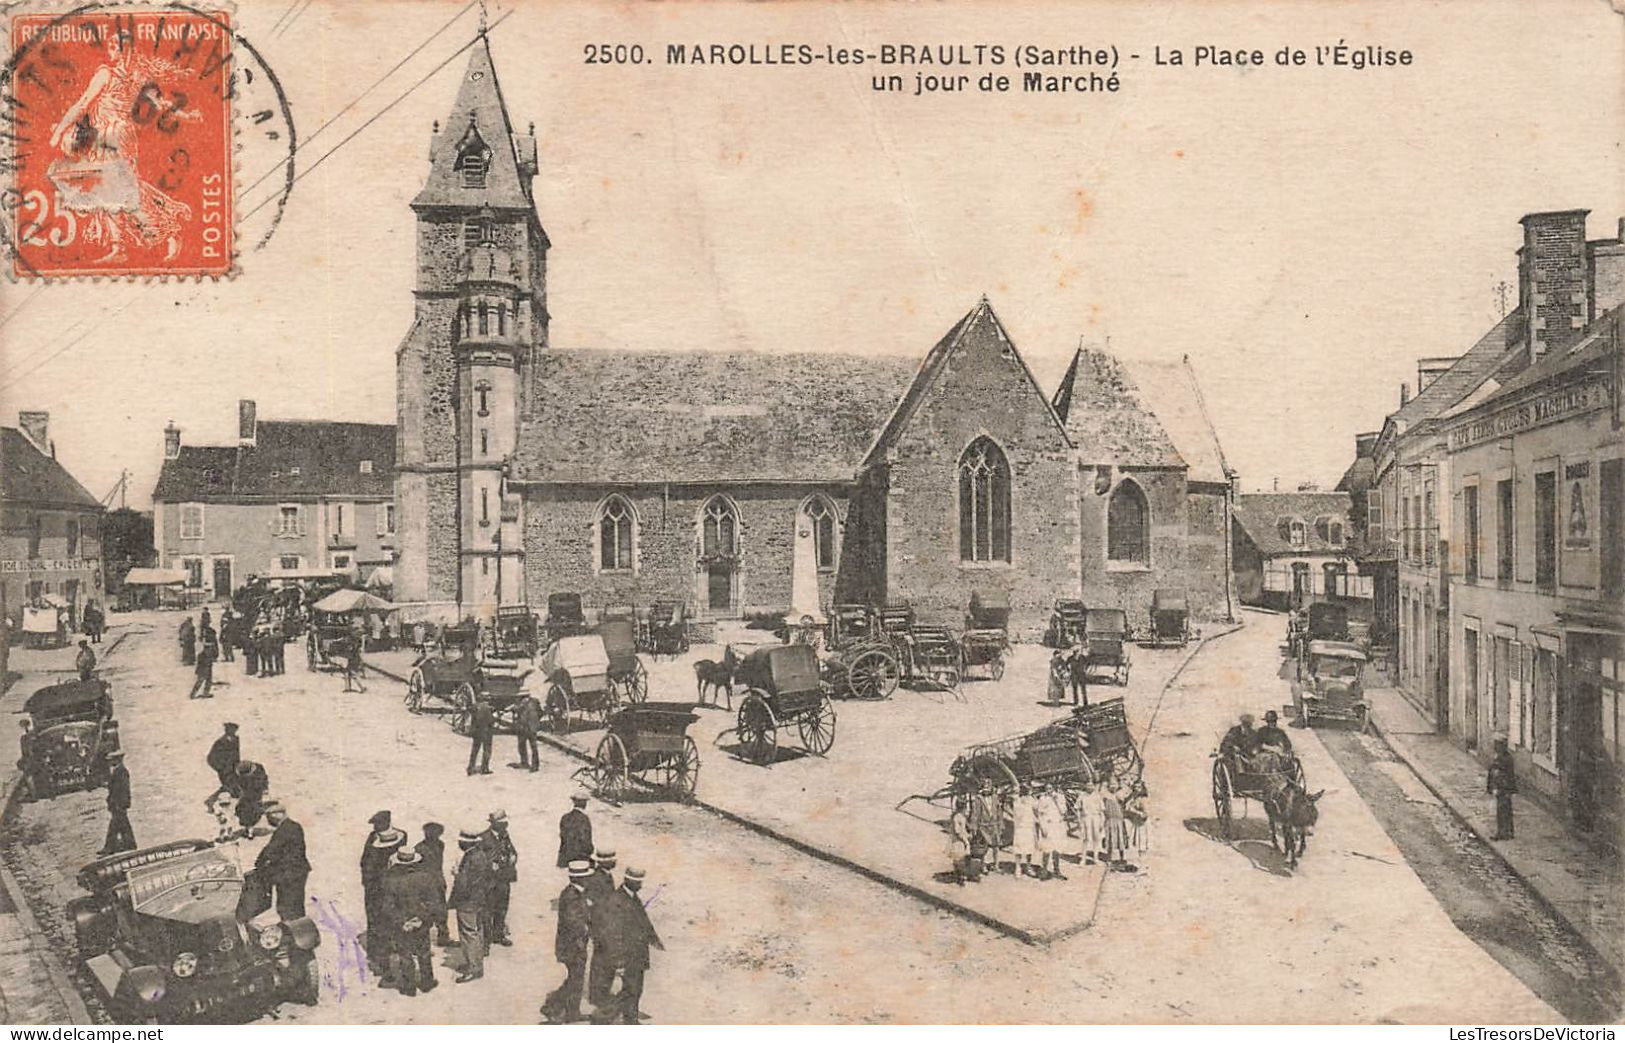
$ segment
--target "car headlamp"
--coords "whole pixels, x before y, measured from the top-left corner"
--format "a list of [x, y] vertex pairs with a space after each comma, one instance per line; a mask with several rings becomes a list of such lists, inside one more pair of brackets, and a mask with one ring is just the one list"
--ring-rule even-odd
[[189, 952], [182, 952], [175, 957], [171, 967], [172, 973], [179, 978], [188, 978], [194, 975], [197, 971], [199, 960], [196, 954]]
[[281, 944], [284, 934], [284, 930], [281, 924], [274, 924], [268, 926], [259, 932], [257, 939], [259, 946], [266, 950], [274, 950]]

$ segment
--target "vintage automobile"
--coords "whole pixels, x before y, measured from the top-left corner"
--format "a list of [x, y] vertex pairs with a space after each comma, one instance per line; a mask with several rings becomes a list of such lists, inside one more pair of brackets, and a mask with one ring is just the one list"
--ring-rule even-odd
[[1153, 593], [1153, 598], [1150, 610], [1149, 644], [1155, 647], [1170, 645], [1185, 646], [1192, 637], [1188, 599], [1183, 590], [1167, 589], [1155, 589]]
[[1334, 720], [1352, 722], [1364, 728], [1368, 709], [1363, 690], [1363, 673], [1368, 659], [1363, 650], [1348, 642], [1319, 640], [1309, 642], [1305, 658], [1305, 668], [1301, 683], [1296, 689], [1299, 715], [1305, 726], [1312, 726], [1316, 720]]
[[489, 634], [491, 643], [490, 654], [500, 658], [534, 658], [540, 647], [540, 630], [536, 616], [527, 605], [499, 606]]
[[39, 799], [78, 789], [93, 789], [106, 784], [109, 770], [107, 755], [119, 747], [118, 724], [113, 717], [109, 683], [97, 677], [87, 681], [73, 680], [41, 688], [28, 698], [22, 709], [34, 726], [27, 754], [20, 765], [30, 798]]
[[990, 679], [997, 681], [1003, 676], [1006, 656], [1010, 650], [1008, 627], [1010, 608], [1008, 595], [1001, 591], [973, 591], [965, 621], [965, 628], [960, 638], [963, 672], [967, 673], [971, 666], [985, 667]]
[[308, 916], [285, 922], [264, 903], [256, 888], [246, 886], [239, 844], [186, 840], [108, 856], [83, 867], [77, 881], [87, 894], [68, 903], [81, 961], [119, 1023], [156, 1023], [248, 1021], [286, 1000], [314, 1005], [319, 995], [320, 975], [314, 952], [320, 941], [317, 926]]

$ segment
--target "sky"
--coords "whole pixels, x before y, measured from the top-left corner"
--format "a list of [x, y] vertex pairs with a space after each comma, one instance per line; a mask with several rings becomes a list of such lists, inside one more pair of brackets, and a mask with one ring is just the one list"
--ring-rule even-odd
[[[499, 78], [516, 128], [535, 122], [542, 163], [534, 194], [548, 235], [551, 338], [556, 347], [849, 352], [921, 356], [985, 292], [1044, 388], [1054, 389], [1080, 340], [1130, 357], [1190, 357], [1243, 490], [1335, 482], [1351, 458], [1355, 432], [1378, 429], [1421, 357], [1461, 354], [1501, 315], [1497, 285], [1515, 286], [1520, 216], [1532, 210], [1590, 208], [1590, 236], [1614, 237], [1625, 208], [1625, 21], [1604, 2], [993, 4], [493, 3], [488, 14]], [[0, 422], [25, 409], [47, 409], [60, 460], [98, 497], [130, 471], [129, 504], [147, 507], [170, 419], [193, 445], [233, 439], [238, 398], [255, 398], [261, 418], [395, 419], [394, 352], [411, 322], [415, 253], [410, 202], [427, 172], [430, 125], [450, 111], [467, 55], [429, 73], [475, 34], [479, 10], [454, 2], [344, 4], [332, 0], [238, 0], [237, 23], [284, 85], [300, 137], [299, 180], [268, 244], [244, 252], [236, 277], [216, 282], [0, 283]], [[1118, 93], [912, 93], [914, 68], [668, 66], [670, 43], [840, 46], [876, 51], [885, 43], [1117, 47], [1124, 57]], [[1411, 49], [1411, 66], [1375, 69], [1274, 67], [1275, 50], [1338, 43]], [[1262, 49], [1263, 68], [1192, 66], [1197, 45]], [[585, 64], [592, 43], [642, 44], [651, 61], [638, 66]], [[873, 75], [903, 73], [905, 94], [872, 91]], [[1187, 66], [1152, 66], [1152, 47], [1183, 50]], [[256, 180], [265, 156], [244, 150], [238, 183]], [[237, 202], [242, 214], [267, 194], [262, 185]]]

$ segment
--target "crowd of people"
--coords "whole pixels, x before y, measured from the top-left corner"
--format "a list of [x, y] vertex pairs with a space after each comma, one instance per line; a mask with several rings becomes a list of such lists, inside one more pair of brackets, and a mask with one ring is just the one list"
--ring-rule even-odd
[[1142, 780], [1114, 772], [1099, 780], [1070, 781], [1064, 785], [1035, 781], [997, 788], [984, 779], [978, 791], [956, 796], [949, 821], [950, 879], [957, 885], [979, 882], [985, 875], [1000, 873], [1041, 880], [1065, 880], [1062, 864], [1102, 865], [1115, 872], [1136, 872], [1139, 866], [1128, 857], [1145, 855], [1150, 845], [1146, 788]]

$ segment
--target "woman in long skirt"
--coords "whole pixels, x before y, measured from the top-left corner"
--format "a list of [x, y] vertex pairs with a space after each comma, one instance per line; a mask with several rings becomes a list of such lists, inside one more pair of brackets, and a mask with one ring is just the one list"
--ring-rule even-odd
[[1102, 794], [1105, 816], [1104, 845], [1105, 857], [1111, 869], [1121, 871], [1125, 868], [1125, 854], [1128, 838], [1123, 810], [1123, 800], [1126, 794], [1120, 787], [1115, 777], [1106, 786]]
[[1128, 843], [1129, 849], [1135, 852], [1136, 857], [1142, 858], [1149, 851], [1149, 827], [1147, 803], [1148, 794], [1143, 781], [1137, 780], [1130, 789], [1129, 794], [1124, 804], [1124, 815], [1129, 832]]

